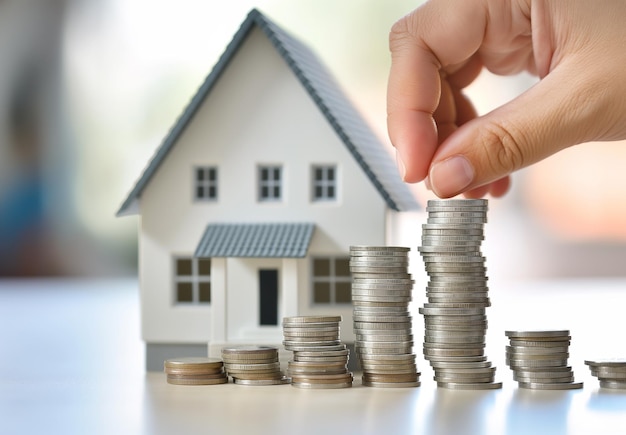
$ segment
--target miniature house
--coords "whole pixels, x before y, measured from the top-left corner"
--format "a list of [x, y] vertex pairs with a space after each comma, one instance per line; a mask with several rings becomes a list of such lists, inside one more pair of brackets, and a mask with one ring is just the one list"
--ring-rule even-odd
[[283, 316], [324, 314], [343, 316], [342, 341], [353, 341], [350, 296], [349, 246], [353, 244], [385, 245], [397, 212], [417, 208], [416, 200], [398, 175], [394, 160], [364, 122], [312, 51], [256, 10], [251, 11], [217, 63], [159, 148], [118, 212], [118, 216], [139, 214], [139, 267], [142, 333], [147, 346], [147, 369], [161, 371], [164, 357], [191, 355], [218, 355], [223, 344], [281, 344]]

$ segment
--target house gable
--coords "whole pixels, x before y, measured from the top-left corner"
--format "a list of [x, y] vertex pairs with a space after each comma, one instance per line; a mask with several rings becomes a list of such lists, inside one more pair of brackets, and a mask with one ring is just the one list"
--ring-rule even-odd
[[293, 72], [326, 119], [384, 200], [389, 208], [400, 211], [412, 210], [418, 207], [412, 194], [406, 185], [401, 181], [394, 164], [389, 155], [362, 118], [343, 94], [328, 72], [311, 51], [304, 45], [281, 29], [256, 10], [252, 10], [210, 74], [172, 129], [135, 186], [118, 211], [117, 216], [136, 213], [138, 209], [138, 199], [167, 155], [174, 146], [222, 75], [231, 61], [253, 29], [260, 29]]

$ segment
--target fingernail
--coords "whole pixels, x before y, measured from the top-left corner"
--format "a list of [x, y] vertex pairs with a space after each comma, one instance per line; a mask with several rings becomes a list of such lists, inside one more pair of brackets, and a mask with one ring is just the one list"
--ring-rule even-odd
[[404, 180], [405, 179], [406, 169], [398, 151], [397, 149], [396, 151], [396, 163], [402, 180]]
[[428, 176], [424, 179], [424, 183], [427, 190], [432, 191], [432, 187], [431, 185], [429, 176]]
[[444, 197], [448, 197], [453, 196], [463, 191], [474, 179], [474, 171], [472, 166], [468, 160], [463, 156], [457, 155], [436, 164], [430, 169], [430, 182], [433, 190], [437, 196]]

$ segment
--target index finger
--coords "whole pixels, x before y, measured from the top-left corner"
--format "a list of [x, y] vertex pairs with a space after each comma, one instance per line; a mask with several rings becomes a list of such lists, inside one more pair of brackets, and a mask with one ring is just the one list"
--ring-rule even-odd
[[408, 182], [417, 182], [423, 180], [428, 173], [429, 166], [438, 144], [437, 128], [433, 115], [439, 103], [441, 92], [440, 70], [450, 65], [458, 65], [470, 58], [478, 49], [482, 42], [487, 19], [487, 12], [483, 0], [431, 0], [394, 24], [390, 34], [391, 66], [387, 94], [387, 121], [389, 135], [392, 143], [396, 148], [405, 168], [404, 180]]

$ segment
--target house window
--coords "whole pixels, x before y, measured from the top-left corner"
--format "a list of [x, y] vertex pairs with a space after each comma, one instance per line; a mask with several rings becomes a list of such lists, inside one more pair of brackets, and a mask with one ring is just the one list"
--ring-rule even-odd
[[351, 277], [349, 265], [350, 257], [318, 257], [312, 259], [312, 273], [313, 303], [318, 304], [346, 304], [351, 303]]
[[217, 200], [218, 183], [217, 176], [217, 167], [196, 167], [194, 177], [194, 199], [201, 201], [213, 201]]
[[174, 299], [177, 304], [207, 304], [211, 302], [211, 264], [210, 259], [202, 259], [187, 257], [180, 257], [175, 259], [174, 265], [175, 269]]
[[312, 197], [314, 201], [333, 201], [336, 199], [337, 191], [337, 176], [336, 166], [329, 165], [325, 166], [314, 166], [312, 169]]
[[279, 166], [260, 166], [258, 172], [259, 201], [280, 201], [282, 198], [282, 168]]

